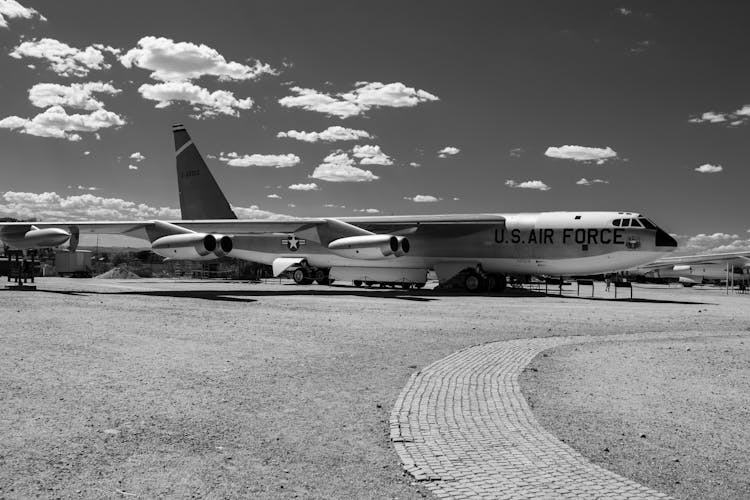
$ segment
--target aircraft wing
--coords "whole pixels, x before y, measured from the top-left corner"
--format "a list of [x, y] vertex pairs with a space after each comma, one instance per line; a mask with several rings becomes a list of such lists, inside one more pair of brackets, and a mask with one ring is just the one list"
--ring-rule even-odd
[[704, 265], [713, 264], [730, 264], [738, 266], [745, 266], [750, 265], [750, 251], [734, 252], [710, 254], [679, 256], [663, 258], [642, 266], [640, 268], [653, 269], [668, 267], [672, 267], [676, 265], [687, 265], [700, 264]]
[[[223, 220], [183, 221], [164, 221], [168, 224], [181, 227], [198, 232], [222, 232], [234, 234], [263, 234], [279, 232], [283, 233], [296, 231], [301, 228], [322, 223], [324, 219], [256, 220]], [[87, 221], [33, 222], [0, 223], [0, 237], [4, 231], [29, 229], [32, 225], [40, 229], [53, 228], [61, 228], [72, 232], [77, 230], [79, 233], [123, 235], [149, 240], [147, 230], [163, 221], [104, 221], [99, 222]]]
[[505, 220], [503, 216], [491, 214], [463, 215], [403, 216], [365, 217], [342, 218], [341, 221], [357, 226], [374, 233], [405, 235], [415, 234], [446, 237], [447, 236], [461, 236], [488, 229], [505, 227]]
[[107, 234], [119, 234], [149, 240], [149, 230], [163, 223], [184, 228], [194, 232], [218, 233], [241, 235], [284, 233], [292, 233], [320, 225], [327, 225], [340, 221], [344, 225], [336, 225], [336, 229], [349, 225], [379, 234], [419, 234], [461, 235], [468, 234], [489, 228], [502, 227], [505, 221], [504, 217], [496, 215], [436, 215], [434, 216], [395, 216], [339, 218], [310, 218], [267, 220], [246, 220], [230, 219], [208, 220], [146, 221], [102, 221], [16, 222], [0, 223], [0, 235], [5, 231], [28, 230], [32, 225], [40, 229], [53, 228], [62, 228], [72, 233]]

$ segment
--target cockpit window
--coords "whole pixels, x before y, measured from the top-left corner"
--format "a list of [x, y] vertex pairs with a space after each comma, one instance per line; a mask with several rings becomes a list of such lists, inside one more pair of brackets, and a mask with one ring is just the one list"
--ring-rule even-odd
[[623, 219], [621, 225], [621, 227], [629, 227], [630, 223], [630, 219]]
[[613, 225], [619, 227], [621, 223], [621, 219], [614, 219], [612, 223]]
[[645, 228], [655, 230], [657, 229], [656, 225], [652, 223], [652, 222], [645, 218], [640, 218], [639, 220]]
[[642, 226], [638, 220], [636, 219], [631, 219], [630, 221], [631, 227], [642, 227]]

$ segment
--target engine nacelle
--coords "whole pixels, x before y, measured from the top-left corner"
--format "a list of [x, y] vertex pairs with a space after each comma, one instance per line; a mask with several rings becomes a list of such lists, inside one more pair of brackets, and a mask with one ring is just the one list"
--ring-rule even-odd
[[221, 257], [229, 255], [233, 248], [233, 242], [231, 236], [221, 235], [208, 235], [214, 238], [214, 248], [213, 252], [217, 257]]
[[230, 253], [233, 247], [232, 241], [229, 236], [200, 233], [188, 233], [184, 234], [169, 235], [159, 238], [152, 243], [152, 250], [157, 254], [166, 258], [185, 260], [212, 260], [226, 255]]
[[345, 237], [335, 240], [328, 245], [329, 250], [338, 255], [348, 258], [366, 260], [377, 260], [389, 257], [397, 257], [402, 256], [409, 252], [410, 246], [408, 239], [402, 236], [386, 235], [364, 235], [360, 236]]
[[47, 228], [41, 229], [33, 226], [27, 231], [7, 231], [0, 234], [0, 238], [4, 243], [13, 248], [20, 249], [31, 249], [55, 247], [63, 244], [69, 240], [70, 234], [65, 230], [58, 228]]
[[688, 265], [676, 265], [673, 267], [673, 271], [683, 272], [692, 270], [692, 266]]

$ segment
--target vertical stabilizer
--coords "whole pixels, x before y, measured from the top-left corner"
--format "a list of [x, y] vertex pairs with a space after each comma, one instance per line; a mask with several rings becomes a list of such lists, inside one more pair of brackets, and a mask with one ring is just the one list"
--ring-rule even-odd
[[228, 219], [237, 219], [229, 204], [188, 133], [185, 127], [181, 124], [174, 124], [173, 128], [180, 206], [183, 220]]

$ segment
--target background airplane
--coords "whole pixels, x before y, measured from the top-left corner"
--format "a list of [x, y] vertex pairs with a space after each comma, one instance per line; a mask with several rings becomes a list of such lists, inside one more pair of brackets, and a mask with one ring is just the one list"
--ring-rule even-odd
[[750, 279], [750, 251], [744, 252], [736, 252], [683, 256], [668, 257], [659, 259], [651, 263], [627, 270], [626, 274], [644, 277], [648, 279], [661, 279], [678, 281], [687, 287], [710, 281], [724, 281], [728, 279], [736, 283], [747, 283]]
[[646, 217], [634, 212], [567, 212], [330, 218], [305, 218], [285, 220], [238, 220], [184, 126], [173, 125], [180, 203], [183, 220], [175, 221], [9, 223], [0, 224], [0, 238], [12, 247], [20, 243], [34, 241], [41, 243], [57, 242], [70, 235], [73, 250], [80, 232], [123, 234], [148, 239], [155, 254], [172, 259], [210, 260], [226, 256], [271, 265], [275, 276], [290, 269], [297, 284], [327, 283], [331, 280], [352, 280], [355, 284], [382, 282], [421, 286], [426, 282], [428, 269], [434, 271], [441, 283], [456, 278], [469, 290], [502, 289], [506, 283], [506, 275], [563, 275], [596, 274], [620, 271], [650, 262], [674, 250], [678, 243]]

